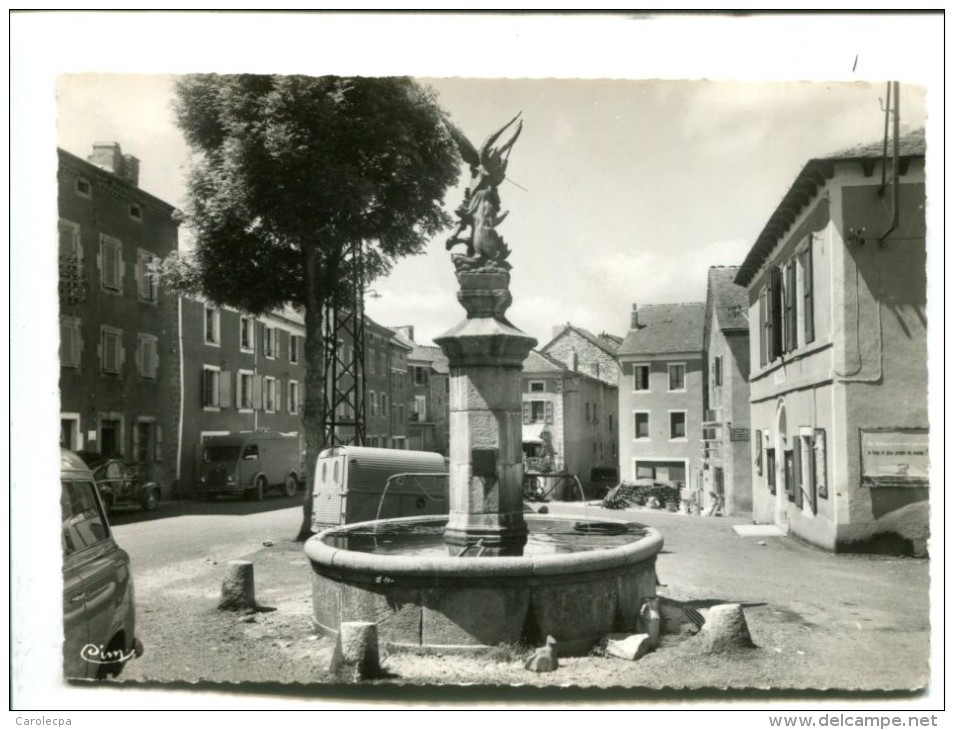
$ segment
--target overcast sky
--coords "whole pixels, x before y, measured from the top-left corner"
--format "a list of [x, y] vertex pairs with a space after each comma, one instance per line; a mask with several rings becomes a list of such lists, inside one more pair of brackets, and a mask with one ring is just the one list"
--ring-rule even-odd
[[[883, 136], [885, 84], [871, 82], [835, 83], [664, 81], [658, 80], [421, 79], [438, 91], [440, 103], [476, 145], [519, 111], [523, 114], [524, 131], [512, 151], [507, 183], [501, 187], [502, 207], [512, 212], [499, 230], [512, 249], [512, 322], [545, 343], [553, 326], [563, 321], [624, 336], [632, 304], [704, 300], [707, 267], [738, 264], [806, 160]], [[175, 204], [182, 204], [183, 174], [190, 153], [170, 116], [171, 80], [169, 76], [63, 75], [58, 88], [59, 146], [85, 158], [94, 140], [114, 140], [141, 159], [141, 187]], [[431, 242], [426, 254], [401, 261], [390, 277], [372, 284], [379, 298], [368, 298], [367, 312], [383, 325], [413, 324], [422, 344], [453, 326], [464, 314], [455, 302], [453, 269], [443, 243], [446, 234]], [[924, 126], [924, 87], [902, 87], [902, 124], [907, 128]], [[461, 201], [459, 189], [446, 197], [448, 211]]]
[[[624, 16], [290, 14], [11, 13], [10, 22], [10, 193], [11, 419], [17, 429], [0, 435], [11, 451], [11, 542], [18, 550], [11, 581], [15, 696], [28, 706], [100, 709], [105, 697], [126, 707], [155, 705], [156, 693], [65, 689], [60, 678], [60, 557], [55, 539], [39, 539], [56, 523], [54, 499], [38, 500], [37, 485], [56, 483], [58, 349], [55, 238], [57, 145], [85, 158], [95, 140], [115, 140], [142, 160], [141, 187], [174, 204], [181, 204], [184, 145], [171, 122], [169, 74], [206, 71], [362, 75], [404, 74], [433, 80], [442, 104], [476, 145], [519, 110], [525, 130], [513, 150], [501, 202], [512, 213], [499, 229], [513, 250], [511, 321], [544, 343], [560, 321], [625, 335], [632, 302], [702, 301], [708, 266], [738, 264], [807, 159], [881, 136], [884, 121], [878, 102], [888, 78], [902, 81], [902, 125], [928, 124], [929, 320], [941, 323], [942, 162], [935, 154], [943, 142], [943, 17], [894, 15]], [[454, 325], [464, 314], [454, 298], [455, 281], [442, 236], [423, 256], [403, 261], [388, 279], [377, 282], [367, 311], [382, 324], [414, 324], [423, 343]], [[262, 697], [230, 693], [222, 706], [235, 710], [264, 706]], [[208, 707], [209, 695], [179, 691], [168, 706]], [[942, 326], [931, 326], [931, 357], [943, 355]], [[943, 400], [932, 397], [931, 422], [943, 424]], [[929, 709], [943, 684], [911, 701]], [[943, 453], [943, 429], [934, 429], [931, 451]], [[932, 625], [943, 625], [942, 603], [932, 602]], [[942, 510], [935, 510], [932, 534], [943, 535]], [[941, 392], [940, 369], [932, 368], [932, 390]], [[453, 192], [445, 202], [451, 211], [460, 200]], [[942, 642], [934, 642], [937, 663]]]

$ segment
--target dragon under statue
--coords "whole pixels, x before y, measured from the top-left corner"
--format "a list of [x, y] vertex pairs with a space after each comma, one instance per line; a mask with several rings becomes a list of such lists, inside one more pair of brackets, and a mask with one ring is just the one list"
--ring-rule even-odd
[[[487, 139], [479, 152], [456, 126], [449, 124], [448, 128], [457, 145], [462, 158], [469, 165], [471, 176], [470, 186], [465, 190], [464, 199], [455, 211], [459, 221], [457, 228], [445, 244], [448, 250], [459, 244], [466, 245], [466, 253], [451, 255], [457, 272], [490, 273], [505, 273], [513, 267], [506, 261], [511, 251], [495, 228], [507, 217], [508, 211], [500, 212], [500, 200], [497, 188], [505, 178], [510, 150], [522, 131], [522, 121], [518, 113], [514, 118]], [[513, 126], [513, 131], [507, 140], [498, 146], [501, 135]]]

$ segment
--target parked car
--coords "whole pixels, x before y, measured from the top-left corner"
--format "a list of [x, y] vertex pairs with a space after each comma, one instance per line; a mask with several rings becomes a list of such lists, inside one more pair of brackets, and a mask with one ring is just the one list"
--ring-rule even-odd
[[129, 660], [143, 654], [143, 644], [136, 636], [134, 590], [128, 554], [115, 543], [91, 470], [77, 455], [64, 449], [61, 453], [61, 502], [62, 524], [61, 540], [63, 553], [64, 672], [70, 678], [104, 679], [118, 675]]
[[161, 490], [157, 483], [140, 478], [136, 465], [126, 463], [120, 455], [105, 455], [82, 451], [77, 454], [92, 471], [107, 513], [115, 507], [126, 506], [138, 506], [147, 511], [155, 510], [159, 505]]

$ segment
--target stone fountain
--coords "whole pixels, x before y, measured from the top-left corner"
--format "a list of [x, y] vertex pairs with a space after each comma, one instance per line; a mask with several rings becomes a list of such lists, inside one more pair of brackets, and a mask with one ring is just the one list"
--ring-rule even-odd
[[505, 316], [511, 303], [509, 249], [496, 229], [508, 213], [501, 213], [498, 187], [505, 177], [510, 150], [523, 128], [517, 116], [491, 136], [479, 151], [455, 127], [450, 130], [470, 171], [471, 183], [456, 213], [460, 221], [446, 248], [465, 245], [465, 252], [452, 254], [459, 288], [457, 296], [467, 315], [462, 322], [435, 340], [450, 361], [450, 417], [449, 516], [401, 518], [348, 525], [324, 531], [305, 543], [313, 574], [313, 623], [318, 631], [335, 637], [342, 622], [374, 621], [380, 638], [391, 650], [471, 651], [504, 644], [539, 644], [548, 634], [556, 638], [560, 654], [585, 653], [606, 633], [636, 629], [642, 601], [656, 596], [655, 558], [662, 546], [662, 537], [653, 529], [618, 521], [590, 522], [525, 513], [522, 498], [522, 364], [536, 340], [517, 329]]

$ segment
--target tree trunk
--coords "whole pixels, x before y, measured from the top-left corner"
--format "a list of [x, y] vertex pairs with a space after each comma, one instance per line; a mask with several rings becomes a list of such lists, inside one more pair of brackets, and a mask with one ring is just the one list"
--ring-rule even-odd
[[322, 317], [325, 300], [322, 284], [320, 256], [315, 243], [303, 246], [305, 277], [305, 341], [304, 345], [305, 367], [305, 398], [302, 421], [306, 440], [307, 481], [303, 504], [303, 520], [296, 540], [304, 541], [314, 534], [312, 529], [313, 495], [316, 459], [323, 446], [324, 409], [325, 403], [324, 393], [325, 381], [322, 323]]

